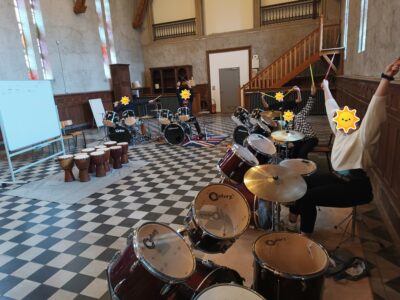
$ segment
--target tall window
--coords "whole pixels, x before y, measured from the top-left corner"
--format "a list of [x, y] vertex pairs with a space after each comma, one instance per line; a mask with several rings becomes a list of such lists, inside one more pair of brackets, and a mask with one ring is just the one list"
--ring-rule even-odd
[[116, 57], [113, 38], [112, 29], [111, 17], [109, 5], [109, 0], [96, 0], [95, 2], [96, 12], [98, 16], [99, 28], [99, 34], [101, 42], [101, 51], [103, 59], [104, 69], [105, 74], [106, 78], [110, 79], [111, 77], [109, 66], [111, 60], [111, 63], [117, 63]]
[[359, 38], [358, 49], [358, 53], [361, 53], [365, 51], [366, 43], [367, 22], [368, 14], [368, 0], [361, 0], [361, 4], [360, 21]]
[[344, 50], [344, 58], [346, 61], [347, 57], [347, 53], [348, 37], [348, 27], [349, 9], [349, 0], [346, 0], [345, 4], [345, 8], [344, 25], [344, 30], [343, 45], [345, 49]]
[[25, 5], [24, 0], [13, 0], [14, 7], [18, 26], [22, 44], [25, 61], [26, 65], [28, 69], [28, 79], [35, 80], [39, 79], [38, 72], [33, 45], [32, 38], [30, 31], [29, 25], [29, 21]]
[[43, 79], [53, 79], [52, 69], [51, 68], [48, 57], [48, 52], [47, 45], [45, 39], [45, 31], [44, 24], [41, 12], [39, 0], [30, 0], [31, 11], [33, 23], [35, 27], [36, 37], [36, 41], [40, 58], [41, 65], [43, 73]]

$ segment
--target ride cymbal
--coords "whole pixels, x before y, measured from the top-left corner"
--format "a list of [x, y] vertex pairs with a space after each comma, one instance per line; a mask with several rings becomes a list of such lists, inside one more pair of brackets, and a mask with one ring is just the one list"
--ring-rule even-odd
[[276, 165], [260, 165], [251, 168], [246, 173], [244, 177], [244, 183], [248, 190], [255, 195], [265, 200], [282, 203], [288, 203], [299, 199], [307, 192], [307, 184], [301, 176], [293, 172], [288, 168]]

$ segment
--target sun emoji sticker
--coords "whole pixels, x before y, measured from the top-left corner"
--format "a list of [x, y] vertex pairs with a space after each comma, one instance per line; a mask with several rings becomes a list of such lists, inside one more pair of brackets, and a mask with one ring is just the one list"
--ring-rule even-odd
[[284, 99], [284, 94], [281, 92], [277, 92], [275, 95], [275, 100], [279, 102], [282, 102]]
[[189, 90], [185, 89], [181, 91], [180, 96], [183, 100], [188, 100], [190, 98], [191, 94]]
[[357, 130], [356, 123], [360, 121], [360, 120], [361, 119], [356, 116], [356, 109], [350, 110], [349, 110], [348, 106], [345, 106], [343, 110], [338, 109], [337, 111], [336, 109], [336, 117], [333, 118], [333, 120], [336, 124], [336, 129], [340, 130], [341, 129], [346, 133], [348, 133], [350, 129], [351, 129]]
[[120, 102], [124, 105], [128, 105], [130, 101], [128, 97], [127, 96], [123, 96], [120, 101], [122, 101]]
[[283, 119], [287, 122], [289, 122], [293, 121], [294, 117], [294, 113], [293, 112], [288, 110], [289, 111], [285, 111], [283, 115]]

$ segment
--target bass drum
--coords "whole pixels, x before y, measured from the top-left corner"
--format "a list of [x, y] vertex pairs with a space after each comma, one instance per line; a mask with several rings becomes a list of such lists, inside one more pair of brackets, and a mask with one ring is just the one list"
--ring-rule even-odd
[[233, 135], [233, 139], [234, 143], [243, 146], [244, 144], [245, 139], [250, 135], [249, 129], [246, 126], [242, 125], [238, 125], [234, 130]]
[[172, 145], [178, 145], [183, 143], [185, 139], [186, 134], [190, 136], [191, 134], [191, 130], [190, 125], [189, 125], [185, 123], [178, 124], [174, 123], [170, 123], [172, 124], [167, 125], [164, 130], [164, 136], [167, 142]]
[[196, 269], [192, 276], [187, 280], [176, 287], [171, 299], [181, 300], [194, 299], [199, 293], [207, 288], [216, 284], [227, 283], [234, 283], [239, 285], [243, 285], [244, 280], [239, 273], [234, 270], [227, 267], [220, 266], [216, 264], [211, 261], [207, 260], [196, 259]]
[[130, 143], [132, 138], [132, 136], [127, 128], [118, 125], [115, 128], [111, 127], [109, 129], [109, 137], [111, 141], [115, 141], [119, 143], [122, 142], [126, 142]]

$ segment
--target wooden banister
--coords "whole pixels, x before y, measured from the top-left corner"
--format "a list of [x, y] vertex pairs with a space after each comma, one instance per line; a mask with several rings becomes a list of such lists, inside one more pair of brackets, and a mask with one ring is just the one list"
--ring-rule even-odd
[[291, 48], [275, 60], [267, 67], [261, 71], [247, 83], [241, 89], [264, 89], [279, 88], [303, 71], [310, 65], [318, 61], [323, 54], [340, 52], [342, 48], [338, 48], [338, 42], [340, 38], [340, 30], [339, 25], [333, 25], [323, 26], [323, 19], [321, 18], [320, 26], [302, 39]]

